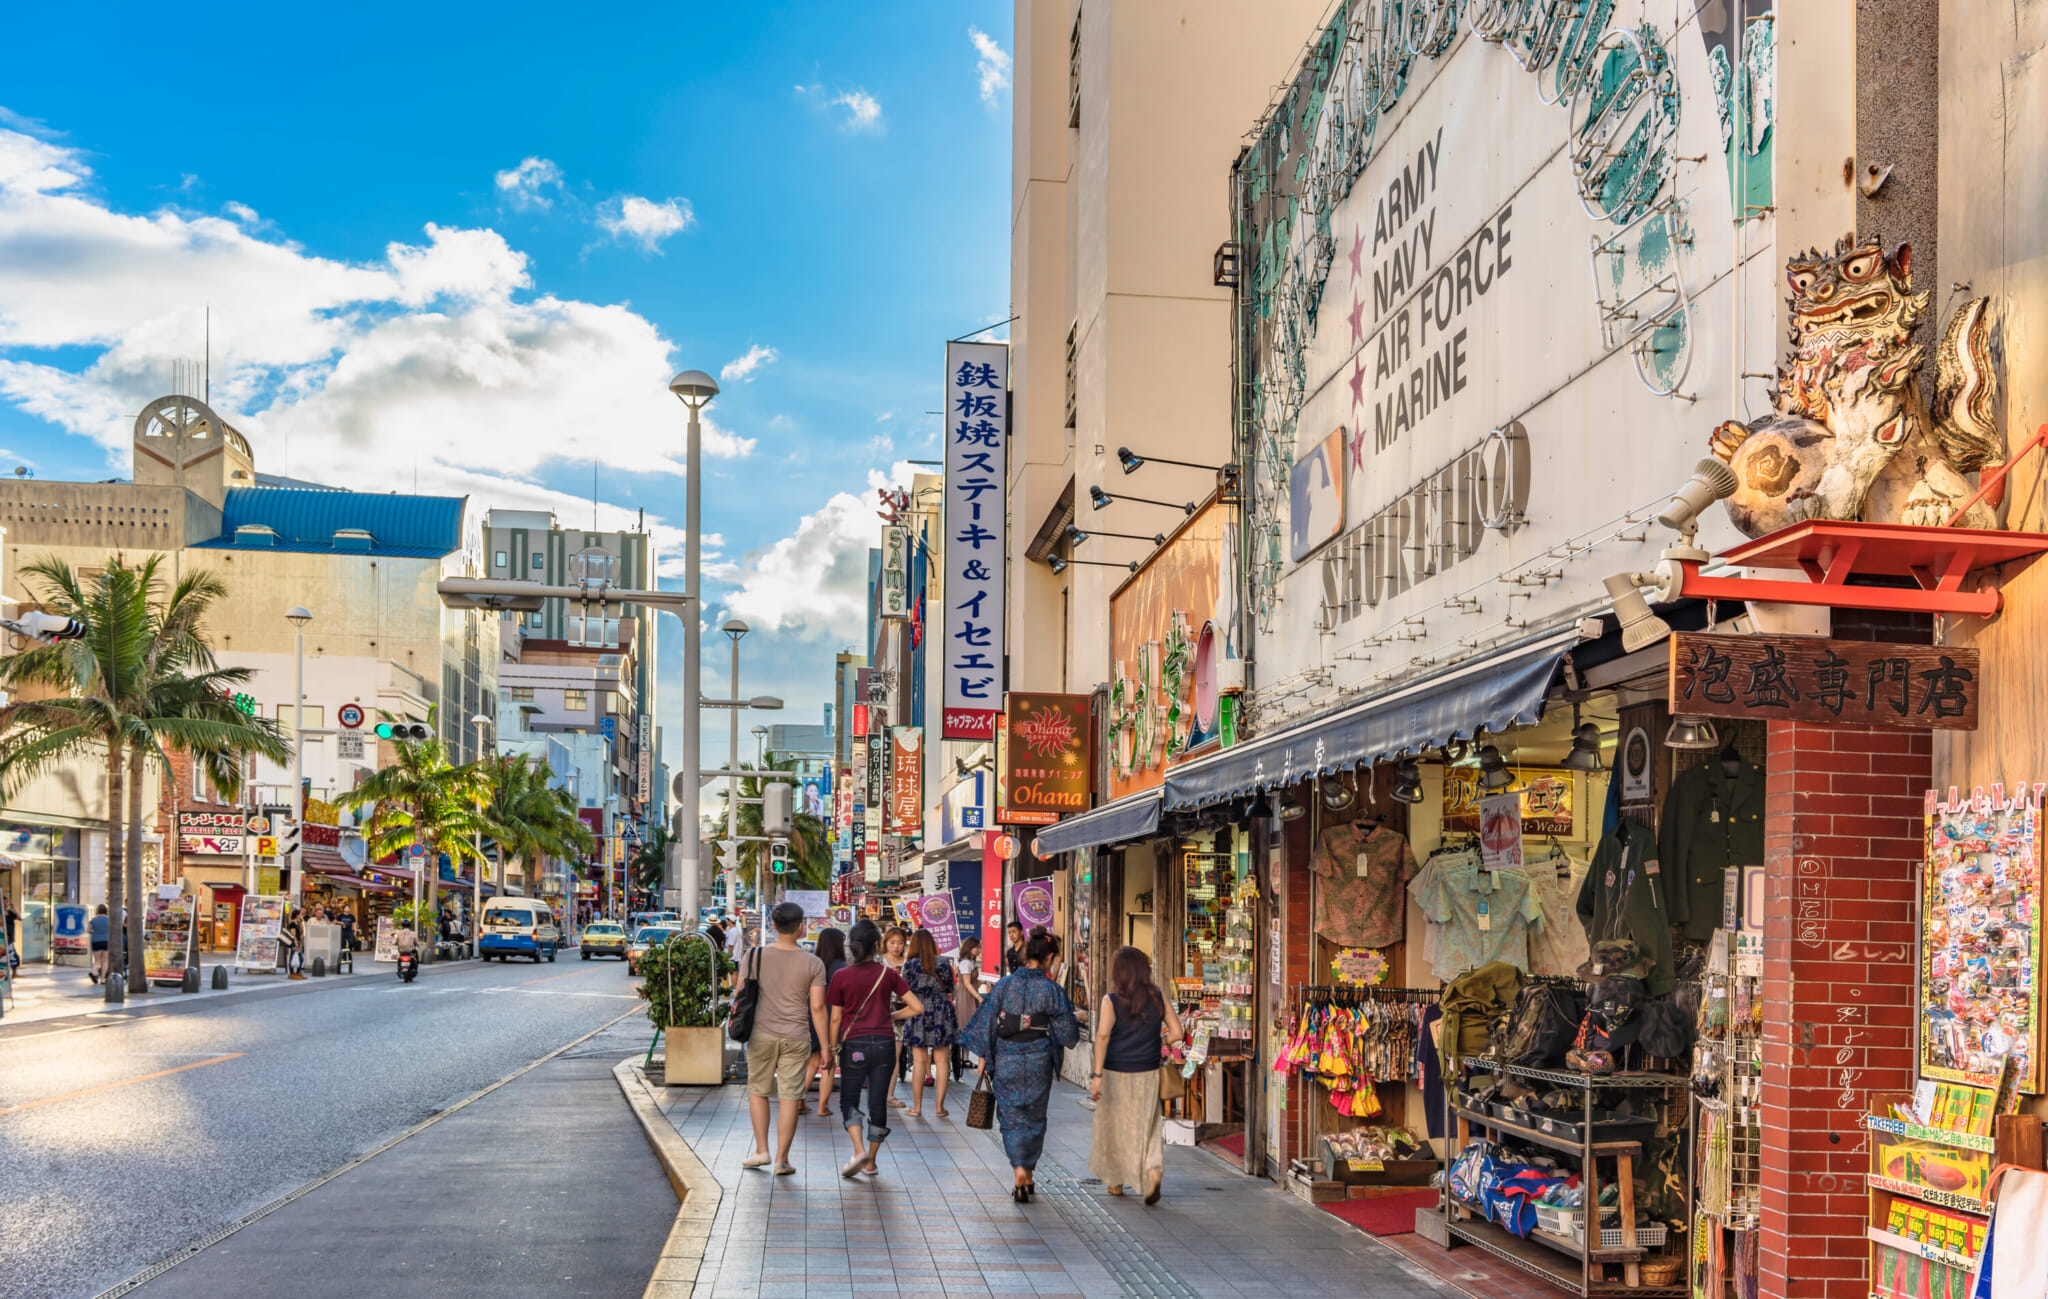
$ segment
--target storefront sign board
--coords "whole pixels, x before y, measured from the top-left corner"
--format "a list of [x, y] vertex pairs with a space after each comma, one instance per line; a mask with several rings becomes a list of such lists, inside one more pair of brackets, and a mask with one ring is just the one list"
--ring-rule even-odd
[[908, 583], [910, 531], [907, 527], [891, 525], [884, 527], [882, 535], [882, 563], [879, 596], [879, 616], [886, 618], [904, 618], [909, 614]]
[[910, 900], [910, 907], [915, 923], [921, 928], [930, 931], [939, 951], [943, 953], [957, 950], [960, 940], [960, 929], [955, 915], [952, 894], [948, 893], [926, 894]]
[[[278, 939], [282, 926], [286, 899], [271, 892], [264, 895], [246, 896], [243, 900], [236, 959], [237, 969], [255, 972], [271, 972], [277, 969]], [[275, 889], [275, 871], [268, 871], [271, 878], [268, 883]]]
[[1005, 804], [997, 810], [999, 824], [1053, 824], [1061, 818], [1088, 810], [1092, 767], [1089, 742], [1090, 696], [1012, 692], [1005, 697], [1002, 794]]
[[1673, 713], [1703, 716], [1865, 725], [1907, 729], [1976, 729], [1983, 676], [1977, 650], [1967, 648], [1821, 639], [1797, 636], [1676, 633], [1669, 639], [1669, 696]]
[[377, 922], [373, 958], [374, 962], [395, 963], [397, 959], [396, 932], [391, 916], [386, 915], [377, 917]]
[[[1522, 831], [1525, 835], [1575, 837], [1576, 773], [1564, 768], [1516, 767], [1510, 768], [1515, 781], [1502, 792], [1518, 795], [1521, 803]], [[1442, 797], [1443, 813], [1442, 820], [1444, 833], [1478, 833], [1480, 829], [1480, 768], [1451, 766], [1444, 768]]]
[[147, 978], [153, 982], [177, 982], [182, 980], [191, 949], [195, 899], [188, 895], [165, 897], [160, 894], [148, 899], [145, 910], [144, 933], [144, 961]]
[[1229, 507], [1211, 503], [1197, 512], [1112, 595], [1110, 616], [1111, 690], [1103, 732], [1112, 799], [1159, 786], [1170, 766], [1216, 738], [1221, 718], [1198, 716], [1198, 649], [1206, 626], [1213, 637], [1206, 666], [1212, 676], [1201, 701], [1242, 685], [1242, 658], [1238, 648], [1234, 573], [1237, 530]]
[[924, 741], [924, 728], [915, 726], [896, 726], [890, 732], [890, 755], [889, 828], [891, 833], [911, 838], [922, 833]]
[[1009, 348], [1004, 344], [950, 342], [946, 345], [944, 535], [942, 546], [945, 602], [942, 649], [942, 739], [992, 740], [1000, 718], [1006, 622], [1006, 523]]
[[1024, 926], [1027, 936], [1034, 927], [1052, 928], [1054, 920], [1054, 894], [1050, 880], [1039, 879], [1015, 882], [1012, 887], [1012, 905], [1014, 918]]

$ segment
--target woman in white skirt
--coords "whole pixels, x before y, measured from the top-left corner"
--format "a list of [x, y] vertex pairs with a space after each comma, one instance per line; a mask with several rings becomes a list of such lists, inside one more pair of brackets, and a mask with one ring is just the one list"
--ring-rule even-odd
[[1183, 1029], [1174, 1008], [1153, 980], [1151, 958], [1139, 949], [1127, 946], [1116, 952], [1111, 969], [1112, 990], [1102, 998], [1095, 1027], [1095, 1057], [1089, 1092], [1095, 1103], [1090, 1169], [1112, 1195], [1122, 1195], [1125, 1187], [1144, 1186], [1144, 1202], [1149, 1205], [1159, 1200], [1164, 1159], [1163, 1120], [1160, 1092], [1163, 1033], [1178, 1041]]

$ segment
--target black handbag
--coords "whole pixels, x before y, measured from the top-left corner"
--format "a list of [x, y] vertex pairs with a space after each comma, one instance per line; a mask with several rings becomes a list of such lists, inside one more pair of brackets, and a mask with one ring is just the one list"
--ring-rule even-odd
[[759, 996], [759, 970], [761, 949], [757, 947], [754, 951], [754, 974], [746, 977], [730, 1004], [727, 1032], [728, 1037], [737, 1043], [746, 1043], [753, 1032]]

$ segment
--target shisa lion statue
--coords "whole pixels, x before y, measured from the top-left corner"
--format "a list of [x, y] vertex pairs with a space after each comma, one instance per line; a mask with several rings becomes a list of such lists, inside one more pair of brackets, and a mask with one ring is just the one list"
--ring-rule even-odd
[[[1792, 354], [1779, 373], [1774, 413], [1748, 423], [1725, 421], [1712, 434], [1712, 451], [1734, 469], [1739, 485], [1725, 503], [1736, 528], [1755, 538], [1805, 520], [1857, 520], [1943, 527], [1977, 488], [1964, 475], [2004, 462], [2007, 444], [1996, 421], [1997, 378], [1992, 362], [1989, 299], [1973, 298], [1954, 311], [1938, 345], [1933, 402], [1923, 402], [1917, 377], [1926, 349], [1911, 340], [1932, 295], [1911, 292], [1909, 243], [1886, 256], [1877, 242], [1844, 239], [1827, 255], [1816, 249], [1788, 260]], [[1995, 500], [1974, 503], [1956, 527], [1999, 528]]]

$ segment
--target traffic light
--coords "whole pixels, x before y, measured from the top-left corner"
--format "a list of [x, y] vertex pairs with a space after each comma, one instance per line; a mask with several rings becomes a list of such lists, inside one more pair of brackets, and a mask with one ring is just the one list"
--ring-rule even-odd
[[378, 739], [406, 742], [421, 742], [432, 738], [432, 733], [428, 727], [423, 724], [415, 722], [379, 722], [373, 730]]
[[762, 817], [764, 834], [771, 836], [786, 836], [793, 831], [793, 784], [783, 781], [769, 781], [764, 784]]
[[772, 873], [784, 875], [791, 867], [788, 843], [779, 840], [769, 844], [769, 863]]
[[736, 871], [738, 867], [738, 844], [731, 840], [718, 840], [715, 845], [716, 856], [720, 873], [728, 873]]
[[277, 856], [282, 859], [292, 858], [299, 849], [301, 838], [301, 828], [299, 823], [281, 819], [277, 824], [276, 835]]

